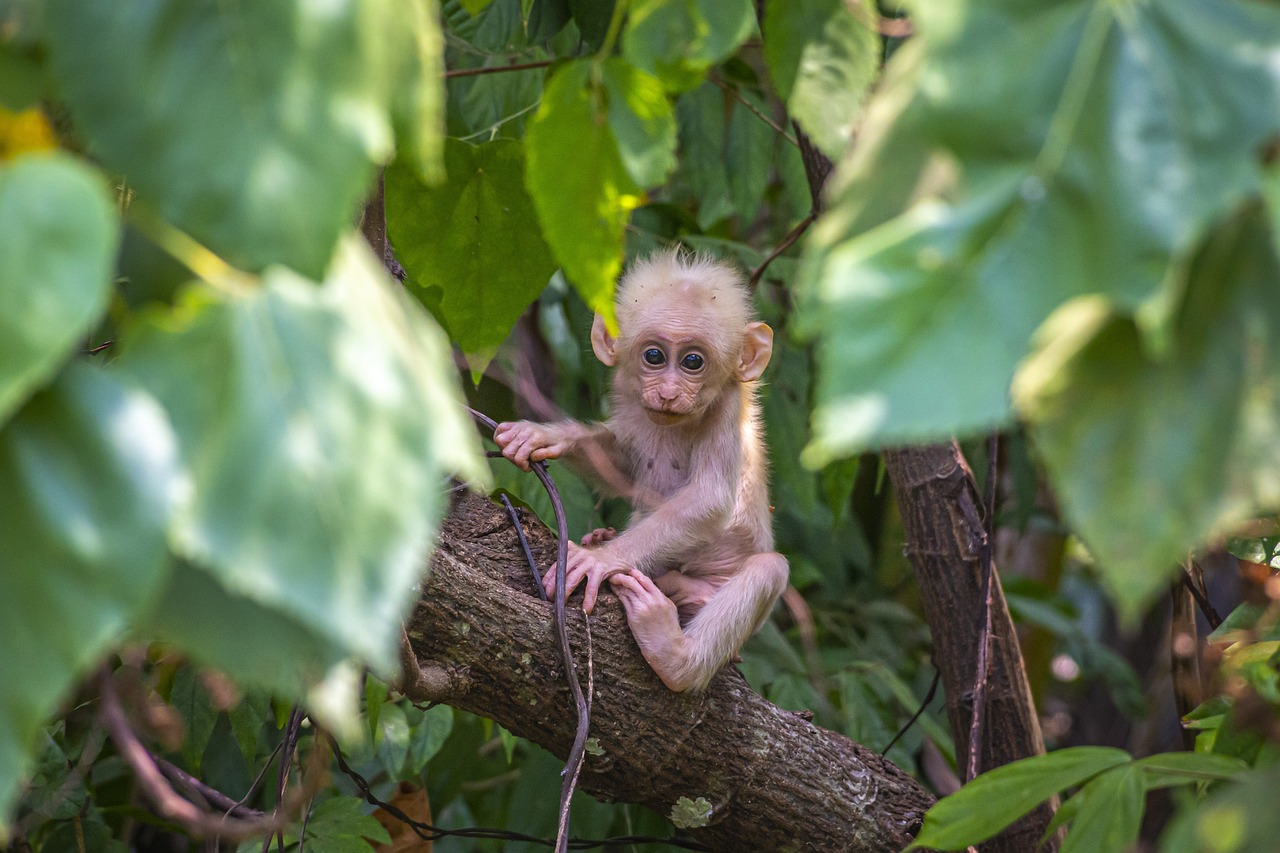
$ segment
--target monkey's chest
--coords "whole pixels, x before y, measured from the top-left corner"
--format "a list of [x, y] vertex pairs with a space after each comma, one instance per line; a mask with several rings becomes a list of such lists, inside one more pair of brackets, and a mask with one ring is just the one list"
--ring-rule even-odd
[[647, 455], [637, 459], [634, 472], [634, 480], [643, 491], [665, 498], [670, 496], [688, 483], [690, 467], [688, 457], [674, 454]]

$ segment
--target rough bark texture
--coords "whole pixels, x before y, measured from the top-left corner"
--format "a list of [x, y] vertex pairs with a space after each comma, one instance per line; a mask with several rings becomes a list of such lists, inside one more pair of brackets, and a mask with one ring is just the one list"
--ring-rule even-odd
[[[638, 653], [617, 599], [606, 593], [590, 619], [590, 640], [582, 610], [570, 607], [568, 626], [580, 674], [593, 670], [594, 698], [590, 732], [601, 753], [588, 755], [579, 786], [602, 800], [641, 803], [667, 816], [680, 798], [705, 798], [711, 809], [707, 826], [690, 830], [691, 837], [718, 851], [897, 851], [909, 843], [932, 799], [914, 780], [882, 757], [840, 735], [818, 727], [763, 700], [732, 667], [721, 672], [702, 695], [674, 694], [664, 687]], [[431, 563], [431, 572], [407, 630], [423, 679], [438, 700], [486, 716], [564, 759], [573, 738], [575, 717], [554, 637], [552, 607], [538, 599], [506, 511], [481, 497], [458, 491]], [[546, 565], [554, 551], [554, 536], [523, 510], [520, 515], [539, 565]]]
[[[883, 457], [897, 497], [906, 539], [906, 551], [916, 571], [924, 613], [932, 632], [934, 661], [941, 673], [957, 755], [967, 754], [978, 650], [984, 618], [981, 563], [985, 535], [974, 479], [956, 443], [887, 451]], [[1017, 639], [996, 571], [992, 573], [992, 634], [980, 770], [988, 770], [1023, 757], [1044, 753], [1044, 745]], [[1001, 835], [982, 845], [982, 851], [1033, 852], [1054, 812], [1051, 804], [1045, 804]]]

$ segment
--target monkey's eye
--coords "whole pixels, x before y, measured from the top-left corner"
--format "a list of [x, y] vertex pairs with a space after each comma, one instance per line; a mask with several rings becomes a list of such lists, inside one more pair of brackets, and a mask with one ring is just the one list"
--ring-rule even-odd
[[661, 366], [665, 361], [665, 357], [662, 351], [654, 346], [645, 350], [642, 356], [645, 362], [652, 366]]
[[695, 372], [703, 368], [705, 362], [703, 357], [696, 353], [689, 353], [683, 359], [681, 363], [683, 367], [687, 370]]

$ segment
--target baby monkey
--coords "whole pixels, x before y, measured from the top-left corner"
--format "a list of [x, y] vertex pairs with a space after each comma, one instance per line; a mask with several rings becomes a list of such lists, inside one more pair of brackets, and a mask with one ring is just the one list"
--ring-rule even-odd
[[[526, 471], [532, 461], [564, 458], [631, 502], [633, 514], [623, 533], [601, 528], [568, 547], [566, 595], [585, 579], [584, 609], [592, 611], [602, 582], [608, 581], [621, 601], [643, 656], [672, 691], [702, 690], [766, 618], [788, 581], [786, 558], [774, 551], [767, 491], [767, 461], [755, 388], [772, 354], [772, 329], [751, 317], [750, 299], [740, 273], [724, 263], [672, 250], [638, 261], [619, 283], [617, 297], [618, 337], [611, 337], [601, 316], [596, 315], [591, 337], [596, 357], [613, 371], [610, 418], [604, 424], [512, 422], [500, 424], [494, 436], [504, 455]], [[547, 594], [554, 594], [556, 579], [549, 571], [544, 582]]]

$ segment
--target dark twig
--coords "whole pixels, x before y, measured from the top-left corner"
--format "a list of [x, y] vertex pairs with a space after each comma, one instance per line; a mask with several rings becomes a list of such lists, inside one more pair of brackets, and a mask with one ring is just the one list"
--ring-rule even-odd
[[[295, 750], [303, 716], [301, 709], [296, 704], [291, 710], [285, 729], [279, 759], [277, 782], [276, 813], [278, 813], [286, 791], [293, 757]], [[276, 832], [277, 849], [283, 852], [284, 846], [282, 829]], [[270, 846], [271, 836], [263, 838], [262, 853], [267, 853]]]
[[537, 566], [515, 508], [505, 494], [500, 494], [500, 499], [507, 510], [516, 532], [518, 540], [526, 559], [528, 565], [533, 576], [538, 594], [543, 601], [548, 601], [543, 584], [541, 574]]
[[168, 782], [154, 758], [134, 733], [123, 710], [109, 671], [104, 669], [100, 678], [101, 703], [100, 714], [103, 724], [121, 757], [132, 770], [143, 792], [161, 816], [182, 825], [187, 832], [196, 837], [219, 835], [237, 841], [263, 833], [272, 833], [283, 825], [281, 815], [265, 816], [259, 819], [245, 820], [207, 812], [179, 795]]
[[[557, 840], [505, 830], [477, 827], [446, 829], [415, 819], [398, 807], [377, 797], [366, 779], [346, 762], [339, 746], [328, 732], [321, 732], [328, 740], [339, 768], [355, 785], [360, 795], [367, 803], [381, 809], [406, 825], [422, 840], [433, 841], [452, 836], [462, 838], [516, 841], [551, 847], [556, 846]], [[712, 849], [700, 843], [675, 837], [663, 838], [644, 836], [621, 836], [602, 839], [573, 839], [568, 841], [567, 849], [582, 850], [638, 844], [661, 844], [688, 850], [707, 851]]]
[[754, 291], [767, 268], [773, 261], [793, 245], [815, 220], [817, 213], [812, 211], [797, 224], [779, 243], [774, 249], [753, 272], [748, 283], [749, 290]]
[[[563, 778], [556, 845], [557, 853], [567, 851], [569, 810], [572, 796], [585, 754], [590, 718], [590, 702], [583, 692], [578, 676], [567, 633], [565, 606], [565, 596], [567, 553], [567, 524], [562, 500], [555, 484], [548, 473], [545, 462], [532, 462], [531, 468], [546, 490], [551, 501], [556, 521], [558, 541], [556, 569], [556, 587], [554, 607], [556, 631], [570, 689], [577, 710], [577, 727], [574, 741], [567, 757]], [[492, 432], [497, 429], [497, 423], [491, 418], [473, 409], [468, 408], [474, 419], [483, 424]]]
[[898, 741], [921, 717], [933, 700], [940, 682], [941, 672], [935, 666], [932, 682], [924, 698], [913, 715], [899, 730], [887, 745], [880, 751], [880, 755], [886, 755]]
[[983, 730], [992, 630], [993, 547], [995, 530], [995, 499], [998, 468], [999, 434], [993, 432], [988, 441], [988, 468], [984, 491], [985, 535], [982, 550], [982, 594], [985, 616], [983, 629], [979, 639], [978, 654], [975, 676], [965, 782], [971, 781], [980, 772], [980, 758], [983, 742]]
[[554, 60], [537, 61], [501, 66], [489, 66], [477, 68], [448, 70], [443, 76], [448, 79], [483, 75], [495, 73], [543, 68], [551, 65]]
[[1207, 592], [1194, 580], [1187, 567], [1183, 566], [1181, 570], [1181, 581], [1193, 597], [1204, 616], [1211, 630], [1218, 628], [1222, 623], [1223, 619], [1212, 605], [1207, 596]]
[[212, 806], [223, 811], [224, 816], [231, 815], [239, 817], [259, 819], [265, 816], [263, 812], [246, 806], [227, 795], [165, 760], [157, 758], [156, 763], [161, 772], [172, 782], [189, 789], [200, 796]]

